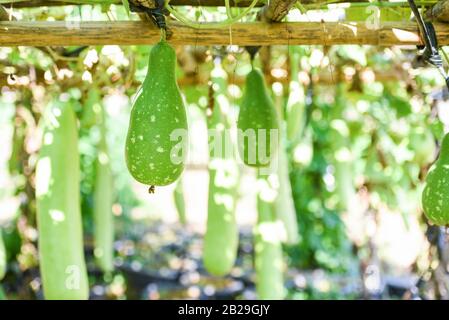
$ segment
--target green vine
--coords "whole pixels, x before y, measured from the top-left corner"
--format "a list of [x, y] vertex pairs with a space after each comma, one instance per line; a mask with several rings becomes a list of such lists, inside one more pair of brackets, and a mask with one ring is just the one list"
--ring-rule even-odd
[[188, 19], [185, 15], [181, 13], [169, 6], [169, 0], [166, 0], [165, 5], [166, 9], [178, 20], [191, 28], [200, 29], [213, 27], [218, 28], [224, 28], [228, 27], [237, 22], [247, 15], [257, 4], [259, 0], [253, 0], [251, 4], [246, 9], [236, 16], [232, 17], [231, 11], [230, 9], [229, 0], [225, 0], [226, 9], [227, 11], [228, 19], [220, 22], [212, 23], [200, 23], [194, 22]]

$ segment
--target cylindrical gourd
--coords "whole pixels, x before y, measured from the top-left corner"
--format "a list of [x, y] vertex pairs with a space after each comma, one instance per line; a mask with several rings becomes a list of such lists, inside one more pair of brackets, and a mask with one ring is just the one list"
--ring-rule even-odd
[[178, 215], [179, 222], [183, 225], [186, 225], [187, 221], [185, 203], [183, 181], [182, 176], [178, 181], [175, 188], [173, 192], [173, 196], [175, 205]]
[[298, 74], [301, 55], [298, 47], [293, 47], [289, 55], [290, 62], [291, 78], [289, 86], [289, 94], [286, 109], [287, 139], [294, 144], [295, 144], [299, 141], [303, 134], [306, 119], [305, 94], [303, 86], [299, 80]]
[[217, 62], [211, 75], [214, 92], [214, 103], [212, 113], [208, 120], [208, 127], [213, 133], [209, 142], [210, 153], [209, 166], [209, 185], [207, 229], [204, 240], [204, 252], [203, 259], [205, 267], [209, 273], [219, 276], [229, 273], [235, 262], [238, 246], [238, 229], [235, 217], [235, 212], [239, 174], [238, 164], [233, 156], [233, 145], [229, 134], [228, 115], [230, 106], [226, 94], [226, 73]]
[[44, 116], [44, 128], [43, 143], [40, 151], [36, 169], [36, 185], [37, 221], [39, 236], [39, 259], [44, 295], [45, 299], [87, 299], [89, 295], [87, 274], [83, 248], [83, 239], [80, 206], [80, 168], [78, 146], [78, 134], [75, 113], [69, 104], [54, 100], [48, 107]]
[[279, 226], [274, 212], [275, 192], [266, 175], [258, 174], [258, 191], [257, 200], [258, 218], [255, 230], [255, 240], [254, 244], [255, 260], [256, 282], [256, 290], [258, 298], [264, 300], [279, 299], [283, 299], [285, 295], [285, 290], [283, 280], [283, 257], [281, 241], [279, 235]]
[[113, 264], [114, 252], [114, 218], [112, 210], [113, 200], [113, 180], [107, 143], [106, 134], [106, 115], [104, 109], [102, 108], [99, 115], [99, 119], [100, 139], [98, 145], [98, 156], [95, 163], [96, 167], [96, 177], [94, 185], [94, 206], [93, 210], [94, 224], [94, 243], [95, 247], [94, 252], [97, 264], [104, 272], [111, 272], [114, 268]]
[[292, 193], [291, 184], [289, 174], [289, 165], [287, 152], [284, 145], [282, 143], [279, 148], [278, 159], [279, 162], [277, 176], [278, 174], [279, 185], [277, 193], [277, 197], [275, 203], [276, 215], [282, 224], [285, 231], [285, 239], [282, 240], [287, 244], [292, 245], [299, 242], [299, 230], [297, 221], [296, 210]]

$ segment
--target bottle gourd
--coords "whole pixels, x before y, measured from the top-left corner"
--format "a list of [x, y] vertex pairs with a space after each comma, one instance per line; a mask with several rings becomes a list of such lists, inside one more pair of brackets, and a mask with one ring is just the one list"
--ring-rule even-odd
[[277, 113], [272, 100], [267, 89], [263, 75], [260, 70], [253, 68], [246, 77], [246, 85], [237, 124], [238, 130], [238, 147], [241, 158], [246, 165], [254, 167], [265, 167], [270, 165], [272, 158], [277, 151], [279, 130]]
[[256, 289], [258, 298], [264, 300], [271, 299], [275, 300], [284, 298], [285, 292], [283, 281], [283, 256], [277, 221], [274, 211], [275, 209], [275, 193], [272, 186], [266, 176], [259, 174], [258, 181], [259, 189], [257, 199], [258, 218], [255, 233], [255, 241], [254, 245], [255, 255]]
[[180, 179], [179, 179], [173, 192], [173, 197], [175, 205], [178, 215], [179, 222], [183, 225], [187, 225], [186, 209], [185, 204], [184, 191], [182, 178]]
[[211, 74], [214, 99], [213, 111], [208, 120], [208, 129], [215, 133], [209, 142], [210, 153], [209, 164], [209, 183], [207, 227], [204, 239], [204, 251], [203, 260], [206, 270], [213, 275], [222, 276], [230, 272], [236, 259], [238, 246], [238, 228], [235, 216], [235, 210], [237, 198], [237, 190], [239, 179], [239, 172], [238, 165], [232, 153], [227, 153], [227, 147], [232, 146], [230, 137], [228, 133], [230, 128], [227, 116], [230, 106], [226, 94], [226, 73], [218, 62]]
[[113, 271], [114, 235], [114, 217], [112, 212], [113, 198], [113, 188], [112, 174], [110, 164], [110, 159], [106, 137], [106, 115], [103, 108], [99, 106], [99, 119], [100, 139], [97, 146], [98, 154], [95, 164], [95, 172], [96, 178], [94, 184], [93, 206], [94, 228], [94, 246], [95, 244], [94, 254], [97, 264], [103, 272], [109, 272]]
[[88, 285], [87, 274], [84, 256], [80, 203], [80, 168], [78, 148], [78, 138], [77, 125], [74, 111], [69, 104], [55, 101], [47, 109], [44, 116], [44, 129], [43, 142], [36, 168], [36, 185], [37, 221], [39, 236], [38, 243], [40, 266], [44, 295], [46, 299], [82, 300], [88, 298]]
[[443, 140], [438, 160], [432, 166], [426, 178], [426, 185], [423, 191], [422, 198], [422, 203], [424, 212], [430, 221], [437, 225], [444, 226], [449, 226], [449, 134], [446, 134]]
[[184, 162], [187, 150], [187, 122], [185, 106], [178, 87], [175, 74], [176, 56], [174, 49], [163, 39], [152, 48], [149, 59], [148, 72], [132, 108], [125, 150], [127, 167], [132, 176], [141, 183], [152, 186], [162, 186], [170, 184], [177, 180], [184, 168]]

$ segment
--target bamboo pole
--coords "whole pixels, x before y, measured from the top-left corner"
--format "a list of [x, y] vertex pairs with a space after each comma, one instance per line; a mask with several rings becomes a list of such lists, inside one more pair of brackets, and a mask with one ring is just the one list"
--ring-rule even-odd
[[[11, 6], [15, 8], [41, 7], [46, 6], [55, 6], [76, 5], [81, 4], [75, 0], [9, 0], [2, 0], [0, 3], [8, 7]], [[191, 6], [214, 7], [225, 6], [224, 0], [171, 0], [169, 5], [180, 6]], [[247, 7], [251, 4], [251, 0], [242, 0], [238, 1], [230, 0], [230, 5], [233, 7]], [[110, 3], [121, 5], [123, 1], [119, 0], [111, 0]], [[259, 7], [265, 6], [265, 5], [261, 2], [255, 6]]]
[[[45, 7], [75, 5], [80, 5], [79, 1], [75, 0], [0, 0], [0, 3], [7, 7], [20, 8]], [[218, 7], [226, 6], [224, 0], [171, 0], [170, 4], [174, 6], [185, 6]], [[301, 3], [306, 5], [315, 4], [326, 2], [326, 4], [341, 3], [368, 2], [368, 0], [332, 0], [328, 1], [316, 0], [302, 0]], [[230, 5], [233, 7], [248, 7], [252, 0], [242, 0], [238, 1], [230, 0]], [[122, 5], [121, 0], [110, 0], [110, 4]], [[256, 7], [263, 7], [265, 3], [261, 2], [256, 5]]]
[[[169, 26], [172, 35], [168, 41], [177, 45], [312, 45], [325, 45], [352, 44], [386, 46], [421, 44], [416, 24], [412, 22], [383, 22], [378, 29], [371, 29], [363, 23], [349, 22], [316, 22], [266, 23], [261, 22], [237, 23], [230, 28], [219, 28], [213, 27], [202, 29], [194, 29], [173, 21]], [[58, 46], [81, 45], [134, 45], [153, 44], [159, 41], [160, 33], [151, 24], [140, 21], [93, 22], [59, 21], [54, 22], [44, 21], [31, 22], [15, 21], [1, 21], [0, 26], [0, 46]], [[449, 45], [449, 25], [435, 23], [435, 27], [440, 45]]]

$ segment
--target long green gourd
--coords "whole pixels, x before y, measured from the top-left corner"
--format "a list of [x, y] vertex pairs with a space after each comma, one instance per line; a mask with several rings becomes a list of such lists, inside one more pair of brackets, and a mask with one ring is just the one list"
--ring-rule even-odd
[[12, 175], [14, 174], [18, 174], [23, 167], [21, 163], [21, 153], [23, 149], [24, 145], [25, 138], [26, 132], [25, 126], [20, 122], [14, 125], [14, 129], [13, 134], [11, 155], [8, 162], [9, 173]]
[[179, 221], [182, 225], [186, 225], [187, 221], [186, 214], [185, 205], [184, 192], [182, 180], [182, 176], [178, 181], [174, 190], [173, 194], [175, 206], [178, 214]]
[[296, 209], [294, 203], [289, 175], [289, 164], [287, 152], [284, 145], [282, 143], [279, 148], [278, 159], [278, 172], [277, 172], [279, 183], [275, 205], [276, 213], [277, 218], [281, 221], [285, 231], [285, 237], [284, 242], [290, 245], [297, 244], [299, 241], [299, 233], [296, 213]]
[[101, 113], [101, 108], [100, 103], [101, 97], [101, 93], [99, 87], [94, 86], [89, 89], [85, 102], [83, 106], [82, 113], [80, 121], [82, 127], [86, 128], [90, 128], [94, 126], [97, 122], [99, 113]]
[[54, 100], [48, 107], [44, 116], [44, 128], [43, 143], [40, 151], [36, 169], [36, 186], [37, 220], [39, 235], [39, 247], [40, 267], [45, 299], [87, 299], [89, 294], [86, 268], [83, 249], [83, 241], [80, 206], [80, 191], [79, 182], [80, 178], [77, 123], [73, 109], [69, 104]]
[[141, 90], [133, 106], [131, 113], [125, 151], [127, 167], [132, 176], [141, 183], [152, 186], [162, 186], [170, 184], [177, 180], [183, 171], [187, 148], [187, 122], [185, 106], [178, 87], [175, 74], [176, 60], [176, 54], [174, 50], [164, 39], [151, 49], [149, 61], [148, 72], [142, 85]]
[[449, 226], [449, 133], [444, 136], [442, 143], [439, 156], [437, 160], [432, 166], [426, 177], [426, 185], [423, 191], [422, 198], [422, 203], [424, 212], [430, 221], [437, 225], [444, 226]]
[[[277, 195], [275, 203], [275, 208], [276, 216], [282, 224], [284, 232], [282, 236], [282, 241], [290, 245], [295, 244], [299, 242], [299, 234], [297, 221], [296, 210], [293, 198], [289, 173], [289, 160], [287, 152], [288, 134], [288, 123], [285, 119], [285, 114], [288, 113], [288, 109], [283, 112], [283, 107], [278, 105], [279, 133], [280, 134], [279, 143], [280, 143], [277, 154], [277, 173], [276, 171], [278, 182]], [[292, 116], [297, 116], [297, 114], [289, 114]]]
[[[272, 158], [277, 151], [278, 142], [277, 140], [279, 131], [278, 122], [278, 116], [272, 100], [267, 89], [263, 75], [260, 70], [253, 68], [246, 77], [246, 84], [237, 123], [238, 131], [238, 147], [240, 155], [246, 165], [256, 167], [265, 167], [270, 165]], [[276, 135], [272, 135], [273, 131]]]
[[114, 268], [113, 263], [114, 251], [113, 247], [114, 241], [114, 219], [112, 211], [113, 199], [113, 179], [110, 164], [110, 159], [106, 137], [106, 117], [104, 109], [100, 108], [99, 119], [100, 139], [98, 145], [98, 156], [95, 162], [96, 171], [96, 177], [94, 185], [93, 205], [94, 229], [94, 246], [95, 244], [94, 254], [97, 263], [103, 272], [111, 272]]
[[1, 226], [0, 228], [0, 279], [1, 281], [4, 277], [6, 273], [7, 259], [5, 246], [2, 234]]
[[305, 124], [305, 94], [303, 86], [300, 82], [298, 77], [301, 54], [298, 47], [293, 47], [291, 52], [289, 55], [290, 60], [291, 80], [289, 86], [289, 94], [286, 109], [287, 137], [289, 142], [295, 143], [299, 140], [303, 132]]
[[267, 300], [274, 299], [283, 299], [285, 295], [285, 290], [283, 282], [283, 256], [281, 243], [278, 226], [274, 212], [274, 197], [275, 191], [266, 176], [259, 174], [258, 179], [258, 185], [259, 187], [257, 199], [258, 219], [255, 231], [255, 241], [254, 245], [255, 255], [256, 287], [256, 291], [259, 299]]
[[230, 140], [227, 113], [230, 107], [226, 94], [227, 82], [227, 74], [217, 62], [211, 74], [212, 85], [214, 92], [214, 100], [213, 111], [208, 121], [208, 129], [214, 133], [209, 142], [210, 151], [209, 168], [209, 184], [207, 228], [204, 240], [204, 250], [203, 259], [205, 267], [211, 274], [221, 276], [229, 273], [235, 262], [238, 246], [238, 228], [235, 217], [235, 210], [237, 198], [237, 190], [239, 178], [239, 171], [238, 166], [229, 147], [233, 146]]
[[342, 84], [338, 84], [337, 89], [335, 107], [334, 106], [335, 119], [331, 121], [330, 125], [332, 134], [331, 137], [334, 150], [334, 170], [336, 192], [339, 200], [338, 204], [340, 210], [351, 210], [356, 203], [355, 201], [356, 194], [353, 179], [353, 170], [352, 154], [350, 150], [350, 131], [345, 121], [340, 117], [343, 112], [344, 104], [343, 96], [344, 88]]

